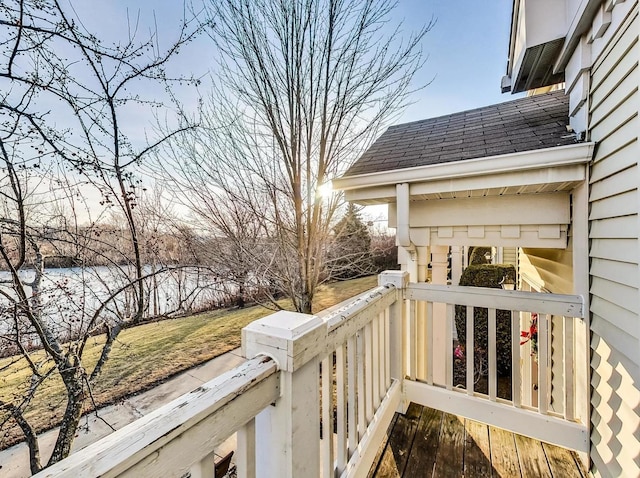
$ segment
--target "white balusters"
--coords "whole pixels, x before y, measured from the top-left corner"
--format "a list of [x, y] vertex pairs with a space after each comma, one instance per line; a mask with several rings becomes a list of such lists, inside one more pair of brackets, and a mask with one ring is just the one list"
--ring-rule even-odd
[[407, 347], [409, 355], [409, 366], [408, 375], [411, 380], [416, 380], [417, 374], [417, 346], [418, 342], [417, 337], [417, 301], [411, 301], [410, 305], [408, 338], [407, 339], [408, 345]]
[[434, 319], [433, 315], [434, 311], [433, 302], [427, 302], [426, 311], [426, 338], [423, 342], [425, 345], [423, 355], [427, 365], [426, 376], [426, 383], [432, 385], [433, 383], [434, 355]]
[[256, 478], [256, 463], [255, 418], [253, 418], [237, 431], [237, 449], [235, 454], [237, 471], [238, 478]]
[[357, 381], [358, 385], [357, 404], [358, 427], [357, 427], [359, 440], [363, 438], [367, 425], [367, 417], [366, 412], [368, 400], [366, 399], [367, 391], [365, 384], [366, 380], [365, 365], [366, 358], [365, 353], [365, 346], [364, 331], [361, 329], [356, 335], [357, 359]]
[[365, 348], [364, 352], [365, 362], [365, 379], [363, 387], [365, 391], [365, 418], [367, 423], [369, 423], [373, 417], [374, 412], [373, 367], [372, 335], [372, 327], [369, 322], [364, 329], [364, 342]]
[[468, 395], [473, 395], [474, 391], [474, 355], [475, 357], [474, 348], [474, 307], [466, 306], [466, 346], [465, 350], [466, 358], [466, 389]]
[[334, 463], [334, 453], [333, 434], [334, 426], [333, 411], [334, 407], [333, 392], [333, 353], [325, 356], [321, 362], [321, 387], [322, 409], [321, 413], [322, 425], [322, 440], [321, 445], [322, 467], [322, 476], [326, 478], [333, 477]]
[[390, 321], [391, 313], [389, 309], [386, 309], [384, 312], [383, 322], [384, 320], [384, 341], [383, 350], [385, 354], [385, 389], [389, 388], [391, 384], [391, 363], [393, 356], [392, 352], [391, 337], [391, 326]]
[[496, 309], [491, 307], [488, 311], [488, 393], [490, 401], [496, 401], [497, 391], [497, 324]]
[[384, 321], [385, 311], [382, 311], [374, 320], [378, 325], [378, 342], [376, 346], [378, 353], [378, 368], [379, 380], [378, 387], [379, 385], [378, 395], [380, 400], [382, 399], [387, 390], [385, 373], [386, 371], [386, 360], [387, 354], [385, 348], [385, 325]]
[[538, 409], [540, 414], [547, 414], [550, 402], [550, 382], [551, 368], [549, 340], [550, 315], [546, 314], [538, 314], [538, 334], [537, 338], [538, 358]]
[[[447, 304], [446, 311], [446, 328], [445, 337], [447, 350], [452, 349], [453, 343], [453, 332], [455, 308], [453, 304]], [[445, 357], [445, 385], [448, 390], [452, 390], [453, 386], [453, 353], [447, 353]]]
[[347, 402], [348, 442], [348, 447], [349, 457], [353, 454], [357, 446], [359, 440], [358, 425], [358, 415], [357, 411], [358, 401], [358, 384], [357, 380], [356, 337], [352, 335], [347, 342], [347, 363], [348, 367], [347, 374], [347, 393], [348, 397]]
[[[321, 477], [332, 477], [341, 475], [348, 469], [352, 469], [369, 446], [373, 447], [371, 426], [377, 429], [382, 425], [377, 417], [387, 398], [387, 393], [392, 385], [392, 370], [397, 371], [401, 369], [401, 363], [392, 364], [393, 356], [400, 363], [402, 356], [399, 352], [402, 344], [392, 344], [392, 340], [399, 342], [398, 331], [402, 326], [401, 302], [397, 301], [398, 295], [394, 289], [385, 287], [373, 290], [368, 298], [345, 311], [339, 310], [323, 319], [328, 324], [327, 355], [322, 359], [321, 374], [322, 402], [321, 410], [323, 427], [321, 450], [322, 460]], [[400, 284], [405, 282], [403, 273], [393, 273], [391, 277], [401, 280]], [[373, 458], [370, 449], [364, 456]], [[385, 416], [392, 416], [388, 410]]]
[[564, 419], [572, 421], [575, 417], [575, 398], [574, 394], [575, 388], [575, 376], [574, 372], [575, 354], [575, 340], [574, 327], [575, 319], [568, 317], [563, 317], [564, 346], [563, 351], [564, 389]]
[[193, 465], [190, 470], [190, 478], [215, 478], [215, 453], [212, 451], [198, 462]]
[[372, 402], [374, 411], [377, 409], [380, 403], [380, 360], [379, 337], [379, 324], [378, 320], [374, 318], [371, 323], [370, 328], [371, 332], [372, 380]]
[[345, 345], [341, 345], [336, 348], [335, 356], [336, 400], [337, 443], [336, 457], [337, 461], [336, 469], [338, 474], [341, 474], [344, 470], [348, 461], [347, 428], [347, 416], [346, 409], [347, 405], [346, 396], [346, 349]]
[[520, 313], [515, 310], [511, 312], [511, 327], [512, 363], [512, 382], [511, 386], [512, 390], [512, 402], [515, 407], [521, 407], [521, 390], [522, 386], [521, 363], [520, 328]]

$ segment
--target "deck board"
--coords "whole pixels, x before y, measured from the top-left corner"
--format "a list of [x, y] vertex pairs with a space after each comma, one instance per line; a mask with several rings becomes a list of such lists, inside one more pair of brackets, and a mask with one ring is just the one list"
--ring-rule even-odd
[[521, 477], [520, 467], [517, 452], [514, 434], [502, 429], [490, 426], [489, 430], [491, 453], [491, 458], [493, 470], [493, 476], [502, 477]]
[[516, 445], [521, 468], [522, 478], [551, 478], [551, 471], [544, 452], [541, 442], [532, 439], [521, 435], [515, 435]]
[[583, 476], [580, 469], [576, 464], [576, 457], [568, 450], [543, 443], [542, 445], [545, 453], [553, 476], [572, 478], [582, 478]]
[[411, 403], [405, 415], [399, 415], [390, 435], [388, 443], [382, 455], [378, 468], [378, 476], [386, 476], [396, 478], [401, 478], [404, 473], [412, 443], [415, 436], [422, 409], [423, 408]]
[[463, 476], [464, 450], [464, 440], [465, 434], [464, 421], [456, 416], [449, 414], [444, 414], [440, 436], [440, 443], [436, 457], [436, 461], [433, 472], [433, 478], [454, 478]]
[[488, 426], [471, 420], [466, 420], [465, 427], [466, 434], [464, 456], [464, 476], [468, 478], [473, 477], [488, 477], [492, 476], [492, 468]]
[[410, 451], [409, 458], [405, 472], [405, 476], [420, 476], [424, 472], [428, 476], [432, 476], [440, 439], [439, 437], [443, 415], [441, 412], [424, 406], [421, 416], [420, 422]]
[[[390, 438], [392, 432], [395, 427], [398, 417], [403, 415], [396, 413], [393, 418], [391, 423], [385, 434], [383, 441], [382, 446], [380, 446], [374, 459], [373, 464], [367, 475], [367, 478], [371, 478], [375, 477], [378, 470], [380, 466], [380, 462], [385, 451]], [[378, 476], [384, 476], [382, 473]]]
[[395, 477], [402, 478], [463, 477], [467, 478], [482, 477], [523, 477], [582, 478], [585, 474], [575, 453], [500, 429], [411, 403], [406, 415], [396, 415], [387, 433], [387, 440], [381, 445], [369, 476], [378, 478]]

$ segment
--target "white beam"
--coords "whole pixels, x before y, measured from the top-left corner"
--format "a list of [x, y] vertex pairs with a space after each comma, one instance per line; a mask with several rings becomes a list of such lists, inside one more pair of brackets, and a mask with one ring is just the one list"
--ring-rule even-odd
[[480, 287], [449, 286], [415, 283], [410, 283], [407, 288], [406, 299], [411, 300], [420, 300], [444, 303], [510, 310], [538, 312], [536, 313], [582, 318], [588, 313], [584, 308], [584, 297], [577, 295], [553, 294], [541, 294], [533, 292], [513, 291], [492, 288]]
[[522, 152], [504, 155], [494, 156], [422, 166], [337, 178], [332, 181], [334, 189], [341, 190], [406, 183], [429, 180], [441, 180], [498, 174], [507, 172], [522, 171], [551, 168], [588, 163], [591, 159], [595, 143], [586, 142], [577, 144]]
[[408, 400], [415, 403], [484, 423], [539, 440], [581, 452], [589, 451], [589, 432], [585, 426], [548, 415], [544, 415], [520, 408], [511, 407], [504, 403], [466, 395], [464, 391], [448, 390], [416, 382], [405, 380], [405, 393]]

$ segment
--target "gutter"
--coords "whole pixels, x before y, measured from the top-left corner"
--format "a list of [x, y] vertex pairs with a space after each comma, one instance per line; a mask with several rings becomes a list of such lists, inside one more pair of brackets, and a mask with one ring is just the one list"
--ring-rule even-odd
[[489, 175], [498, 173], [523, 171], [587, 163], [591, 161], [595, 144], [591, 142], [586, 142], [571, 145], [532, 150], [504, 155], [494, 156], [398, 169], [337, 178], [332, 181], [334, 190], [347, 190], [378, 186], [407, 184], [408, 190], [408, 183]]

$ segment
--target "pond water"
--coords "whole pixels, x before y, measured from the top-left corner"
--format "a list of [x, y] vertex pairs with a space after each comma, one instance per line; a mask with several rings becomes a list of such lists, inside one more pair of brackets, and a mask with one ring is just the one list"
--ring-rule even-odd
[[[130, 316], [137, 298], [137, 291], [132, 287], [125, 287], [135, 275], [132, 268], [109, 266], [48, 269], [42, 281], [40, 297], [40, 306], [43, 318], [59, 333], [73, 334], [90, 326], [92, 317], [99, 307], [103, 307], [102, 316], [113, 319], [118, 316]], [[147, 306], [144, 316], [151, 317], [159, 315], [193, 311], [220, 305], [237, 291], [235, 285], [222, 280], [214, 272], [191, 267], [171, 269], [145, 279], [145, 302]], [[0, 296], [0, 333], [6, 333], [15, 326], [15, 308], [7, 298]], [[9, 285], [10, 274], [6, 271], [0, 271], [0, 290], [16, 298], [16, 293]], [[36, 275], [34, 270], [25, 270], [20, 272], [27, 296], [32, 297], [32, 289], [28, 285]], [[152, 266], [146, 266], [143, 274], [152, 274]]]

